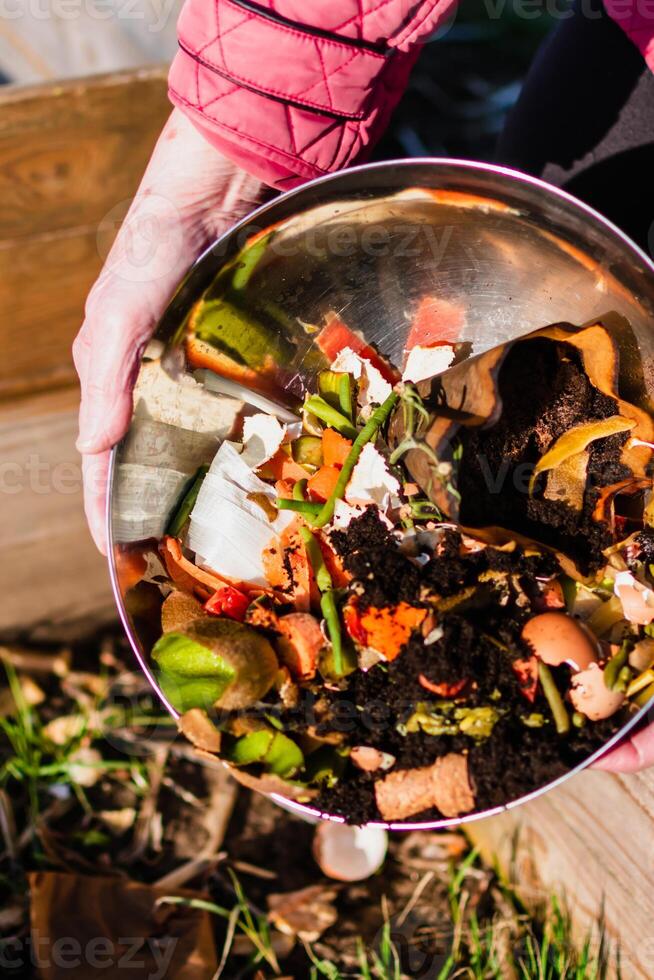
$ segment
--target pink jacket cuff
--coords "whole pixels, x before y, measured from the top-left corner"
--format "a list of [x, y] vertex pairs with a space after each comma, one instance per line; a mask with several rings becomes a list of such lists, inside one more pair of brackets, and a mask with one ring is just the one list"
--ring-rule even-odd
[[422, 41], [426, 40], [446, 16], [456, 0], [261, 0], [186, 0], [178, 25], [180, 49], [172, 65], [169, 78], [170, 99], [187, 114], [206, 138], [228, 157], [270, 185], [285, 188], [364, 160], [382, 132], [405, 87]]

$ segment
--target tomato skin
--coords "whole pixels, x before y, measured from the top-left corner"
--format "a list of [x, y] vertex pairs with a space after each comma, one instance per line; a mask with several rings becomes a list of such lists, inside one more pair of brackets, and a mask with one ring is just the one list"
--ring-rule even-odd
[[382, 375], [390, 384], [395, 384], [401, 379], [398, 371], [377, 352], [374, 348], [370, 346], [360, 334], [352, 330], [335, 315], [332, 315], [327, 323], [316, 337], [316, 343], [327, 359], [331, 363], [344, 347], [348, 347], [362, 358], [369, 361]]
[[346, 603], [342, 610], [342, 613], [346, 629], [352, 640], [363, 646], [367, 646], [368, 642], [368, 635], [361, 621], [360, 615], [356, 605], [352, 603]]
[[219, 616], [225, 616], [243, 623], [245, 618], [246, 612], [250, 604], [249, 598], [239, 590], [231, 586], [226, 586], [217, 590], [207, 601], [204, 606], [205, 611], [211, 614]]
[[445, 698], [451, 698], [455, 697], [464, 689], [468, 682], [467, 678], [451, 683], [434, 683], [420, 673], [418, 680], [421, 686], [440, 697]]

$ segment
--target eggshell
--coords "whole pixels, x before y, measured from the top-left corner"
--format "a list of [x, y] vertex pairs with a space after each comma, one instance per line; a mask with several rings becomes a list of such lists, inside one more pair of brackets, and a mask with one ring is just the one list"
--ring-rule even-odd
[[614, 714], [621, 706], [625, 699], [624, 693], [611, 690], [605, 685], [603, 670], [595, 663], [591, 663], [588, 668], [572, 676], [572, 685], [569, 696], [575, 709], [593, 721], [607, 718]]
[[384, 861], [388, 844], [388, 835], [383, 829], [369, 826], [359, 827], [325, 821], [316, 828], [313, 844], [313, 856], [324, 874], [333, 879], [344, 881], [358, 881], [369, 877], [377, 871]]
[[544, 663], [551, 666], [558, 666], [566, 662], [576, 671], [581, 671], [597, 660], [597, 642], [590, 632], [581, 624], [563, 612], [548, 611], [537, 615], [528, 620], [522, 631], [522, 637], [530, 646], [537, 657]]
[[625, 617], [628, 621], [638, 625], [649, 625], [654, 619], [654, 591], [638, 581], [627, 571], [622, 571], [615, 576], [614, 591], [620, 600]]
[[385, 770], [391, 768], [395, 762], [395, 757], [388, 753], [385, 753], [371, 746], [355, 746], [351, 749], [350, 758], [354, 765], [366, 772], [373, 772], [379, 770]]

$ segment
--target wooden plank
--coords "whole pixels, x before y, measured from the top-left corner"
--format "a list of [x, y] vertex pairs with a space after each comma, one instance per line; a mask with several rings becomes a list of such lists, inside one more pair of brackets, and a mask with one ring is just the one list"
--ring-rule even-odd
[[4, 356], [0, 365], [0, 400], [55, 386], [75, 384], [76, 378], [71, 353], [71, 344], [82, 321], [85, 298], [101, 267], [101, 260], [97, 251], [95, 229], [77, 229], [71, 234], [65, 231], [27, 239], [18, 249], [0, 244], [0, 308], [2, 320], [0, 331]]
[[0, 408], [0, 537], [3, 547], [0, 565], [0, 631], [4, 636], [13, 633], [39, 638], [63, 638], [76, 633], [82, 622], [98, 624], [116, 618], [106, 561], [95, 549], [87, 529], [82, 507], [80, 460], [74, 445], [77, 428], [78, 393], [75, 388], [34, 397], [19, 406]]
[[106, 249], [138, 184], [154, 144], [169, 111], [163, 68], [54, 86], [38, 86], [23, 90], [0, 89], [0, 198], [4, 202], [0, 214], [0, 334], [4, 355], [0, 367], [0, 400], [74, 382], [75, 376], [69, 348], [82, 321], [85, 297], [102, 264], [97, 233], [102, 221], [102, 251]]
[[542, 797], [503, 815], [471, 824], [470, 835], [488, 860], [497, 857], [506, 874], [513, 873], [526, 904], [534, 906], [553, 890], [565, 895], [571, 909], [579, 937], [595, 924], [604, 909], [608, 935], [620, 943], [624, 978], [649, 980], [654, 974], [654, 938], [650, 927], [654, 917], [654, 894], [652, 887], [654, 868], [654, 769], [636, 775], [619, 776], [593, 771], [584, 772]]
[[171, 108], [166, 95], [166, 71], [162, 68], [24, 88], [0, 88], [0, 198], [3, 202], [0, 218], [0, 241], [99, 223], [110, 211], [133, 195], [154, 143]]

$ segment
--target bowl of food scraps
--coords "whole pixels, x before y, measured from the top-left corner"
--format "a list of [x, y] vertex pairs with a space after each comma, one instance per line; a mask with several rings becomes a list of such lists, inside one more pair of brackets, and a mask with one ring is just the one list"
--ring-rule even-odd
[[261, 207], [204, 252], [181, 283], [142, 358], [130, 431], [113, 453], [108, 504], [109, 561], [118, 607], [136, 656], [155, 692], [200, 753], [225, 763], [240, 782], [309, 817], [402, 829], [444, 827], [488, 815], [530, 799], [590, 764], [642, 720], [654, 696], [654, 542], [652, 372], [654, 266], [646, 255], [591, 208], [537, 180], [495, 166], [450, 160], [410, 160], [365, 166], [314, 181]]

